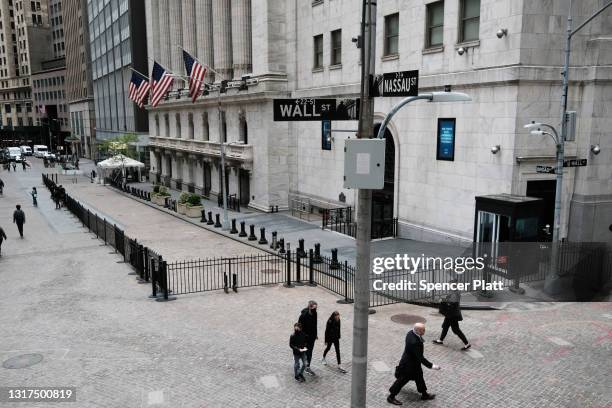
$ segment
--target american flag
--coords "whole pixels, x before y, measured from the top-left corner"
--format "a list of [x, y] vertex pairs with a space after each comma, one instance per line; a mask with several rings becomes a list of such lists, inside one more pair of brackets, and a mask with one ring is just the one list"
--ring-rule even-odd
[[143, 107], [145, 99], [149, 90], [149, 83], [146, 78], [136, 72], [132, 72], [132, 76], [129, 85], [129, 98], [137, 104], [141, 108]]
[[203, 83], [206, 72], [206, 68], [200, 63], [193, 58], [190, 54], [183, 50], [183, 57], [186, 69], [187, 74], [189, 77], [189, 94], [194, 102], [201, 93]]
[[173, 81], [173, 77], [162, 66], [156, 62], [154, 62], [151, 81], [152, 81], [151, 86], [152, 90], [151, 95], [151, 99], [150, 103], [152, 107], [156, 107], [172, 85]]

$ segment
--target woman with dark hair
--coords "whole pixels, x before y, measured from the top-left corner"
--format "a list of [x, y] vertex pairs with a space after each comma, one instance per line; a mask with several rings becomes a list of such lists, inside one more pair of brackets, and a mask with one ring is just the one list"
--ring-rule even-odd
[[459, 326], [459, 322], [463, 320], [460, 308], [460, 295], [459, 291], [454, 291], [446, 297], [444, 301], [440, 305], [440, 313], [445, 316], [442, 326], [442, 331], [439, 339], [433, 340], [434, 344], [442, 345], [445, 337], [446, 337], [449, 328], [457, 335], [464, 344], [461, 350], [466, 351], [471, 348], [471, 345], [462, 331]]
[[326, 356], [329, 351], [333, 345], [335, 349], [336, 357], [338, 366], [337, 367], [340, 372], [347, 373], [341, 366], [341, 361], [339, 341], [341, 337], [340, 315], [338, 311], [334, 311], [329, 318], [326, 325], [325, 336], [325, 343], [326, 347], [323, 354], [322, 364], [327, 366]]

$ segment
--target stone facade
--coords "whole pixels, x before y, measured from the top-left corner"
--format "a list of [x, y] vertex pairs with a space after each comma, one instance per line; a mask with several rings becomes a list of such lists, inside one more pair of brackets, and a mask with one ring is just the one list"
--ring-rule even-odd
[[[535, 165], [554, 165], [555, 147], [550, 139], [530, 135], [522, 126], [533, 120], [560, 125], [561, 69], [569, 0], [538, 2], [507, 0], [480, 0], [479, 5], [477, 37], [460, 43], [461, 0], [445, 0], [444, 5], [441, 45], [427, 48], [427, 10], [432, 0], [378, 2], [376, 73], [418, 69], [420, 92], [441, 91], [448, 85], [473, 97], [471, 102], [439, 103], [416, 102], [401, 110], [388, 127], [395, 146], [391, 213], [398, 218], [401, 237], [440, 241], [469, 241], [473, 238], [475, 196], [502, 193], [525, 195], [531, 181], [554, 180], [554, 175], [536, 174]], [[222, 79], [237, 78], [245, 72], [238, 72], [245, 63], [252, 68], [246, 72], [260, 81], [246, 91], [231, 89], [219, 98], [215, 91], [192, 104], [185, 92], [174, 91], [158, 108], [149, 110], [152, 147], [151, 162], [160, 163], [152, 175], [185, 188], [185, 178], [199, 191], [206, 189], [200, 170], [205, 162], [211, 164], [211, 192], [216, 195], [220, 190], [218, 171], [220, 140], [235, 142], [246, 139], [248, 143], [231, 145], [229, 193], [240, 193], [239, 168], [249, 172], [249, 205], [266, 210], [272, 205], [287, 208], [291, 197], [301, 197], [317, 202], [319, 207], [355, 204], [356, 193], [343, 188], [343, 142], [351, 133], [333, 133], [332, 150], [321, 150], [321, 124], [317, 122], [272, 122], [272, 99], [284, 97], [358, 97], [360, 76], [360, 52], [351, 40], [359, 34], [361, 10], [350, 0], [288, 2], [273, 0], [252, 2], [224, 0], [196, 2], [196, 21], [213, 18], [213, 28], [203, 32], [183, 26], [183, 37], [195, 43], [190, 51], [221, 74]], [[609, 68], [612, 11], [608, 10], [573, 38], [568, 109], [578, 111], [576, 142], [566, 142], [566, 158], [588, 158], [588, 167], [565, 169], [561, 236], [576, 240], [612, 240], [608, 226], [612, 221], [612, 139], [606, 135], [612, 91], [612, 72]], [[436, 160], [437, 119], [456, 118], [455, 161]], [[149, 33], [149, 48], [162, 50], [158, 58], [177, 74], [185, 74], [182, 62], [178, 67], [164, 52], [165, 46], [153, 46], [155, 38], [168, 38], [168, 25], [160, 23], [157, 32]], [[385, 17], [399, 13], [397, 50], [389, 52]], [[600, 1], [588, 0], [574, 5], [574, 21], [581, 22], [600, 7]], [[378, 124], [399, 98], [380, 98], [374, 104]], [[331, 63], [332, 47], [331, 32], [341, 29], [341, 63]], [[313, 69], [314, 36], [323, 34], [323, 66]], [[152, 4], [167, 4], [166, 0], [147, 1], [147, 20], [172, 15], [161, 7], [157, 15]], [[250, 11], [251, 55], [246, 51], [243, 28], [247, 6]], [[334, 129], [357, 129], [357, 122], [333, 122]], [[219, 126], [217, 105], [225, 112], [225, 125]], [[590, 145], [600, 145], [601, 153], [593, 156]], [[496, 34], [501, 28], [508, 31], [501, 39]], [[498, 144], [501, 150], [495, 155], [490, 149]], [[465, 51], [461, 56], [457, 51], [462, 46]]]

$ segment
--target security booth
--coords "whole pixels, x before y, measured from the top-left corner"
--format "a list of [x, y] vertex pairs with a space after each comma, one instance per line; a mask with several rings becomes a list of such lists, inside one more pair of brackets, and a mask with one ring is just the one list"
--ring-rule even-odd
[[474, 228], [474, 255], [485, 259], [485, 269], [483, 278], [488, 282], [492, 274], [497, 276], [495, 280], [499, 277], [511, 280], [511, 284], [515, 291], [519, 291], [519, 283], [529, 276], [531, 280], [536, 280], [533, 275], [539, 273], [540, 253], [540, 246], [537, 242], [543, 240], [544, 227], [542, 223], [543, 200], [538, 198], [506, 194], [499, 194], [476, 197]]

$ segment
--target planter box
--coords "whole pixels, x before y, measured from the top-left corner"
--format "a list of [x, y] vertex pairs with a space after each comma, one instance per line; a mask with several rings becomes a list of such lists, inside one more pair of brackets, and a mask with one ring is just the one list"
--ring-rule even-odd
[[151, 196], [151, 200], [154, 204], [159, 205], [163, 205], [163, 201], [162, 197], [158, 196], [157, 194], [153, 193]]
[[201, 212], [204, 207], [202, 206], [198, 206], [188, 207], [187, 205], [186, 210], [186, 215], [191, 218], [200, 218], [201, 216]]
[[177, 203], [177, 212], [184, 215], [186, 214], [186, 210], [187, 210], [186, 204]]

